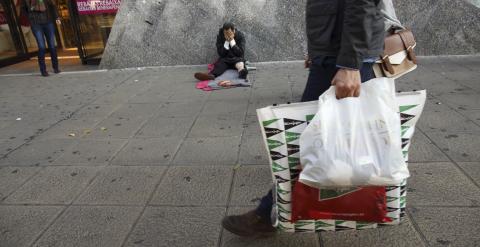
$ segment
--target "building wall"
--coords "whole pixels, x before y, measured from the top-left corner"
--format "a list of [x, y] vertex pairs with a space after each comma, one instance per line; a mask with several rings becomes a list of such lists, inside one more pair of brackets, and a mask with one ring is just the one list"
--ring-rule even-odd
[[[145, 0], [124, 0], [118, 13], [101, 64], [105, 68], [117, 68], [162, 65], [205, 64], [216, 60], [215, 38], [221, 25], [228, 20], [233, 21], [246, 36], [247, 46], [246, 57], [250, 61], [302, 60], [306, 52], [304, 13], [306, 0]], [[480, 0], [394, 0], [400, 20], [414, 31], [418, 42], [417, 53], [421, 55], [480, 54]]]

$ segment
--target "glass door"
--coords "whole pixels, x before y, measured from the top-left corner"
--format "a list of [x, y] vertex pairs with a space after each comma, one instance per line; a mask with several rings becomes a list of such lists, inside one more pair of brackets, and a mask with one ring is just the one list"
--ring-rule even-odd
[[0, 0], [0, 66], [6, 64], [10, 61], [22, 59], [26, 59], [26, 54], [24, 45], [19, 34], [19, 29], [16, 21], [15, 10], [13, 3], [9, 0]]

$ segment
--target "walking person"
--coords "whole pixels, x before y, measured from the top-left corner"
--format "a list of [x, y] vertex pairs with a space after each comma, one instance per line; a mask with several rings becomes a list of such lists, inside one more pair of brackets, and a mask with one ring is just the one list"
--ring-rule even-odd
[[[360, 83], [374, 78], [373, 64], [383, 51], [384, 41], [384, 26], [383, 17], [379, 6], [380, 0], [364, 0], [360, 1], [350, 0], [333, 0], [329, 1], [307, 0], [306, 9], [306, 27], [308, 51], [309, 57], [304, 65], [310, 68], [306, 86], [301, 101], [311, 101], [316, 100], [333, 84], [336, 88], [336, 95], [338, 99], [349, 97], [358, 97], [360, 92]], [[271, 217], [273, 202], [273, 197], [271, 189], [261, 200], [259, 206], [254, 210], [242, 215], [226, 216], [222, 222], [222, 226], [227, 230], [237, 235], [244, 236], [255, 236], [274, 233], [276, 229], [272, 226]]]
[[51, 58], [52, 65], [54, 73], [60, 73], [56, 48], [55, 45], [55, 31], [54, 22], [60, 23], [56, 6], [55, 5], [52, 0], [22, 0], [21, 10], [24, 15], [28, 16], [31, 25], [32, 33], [34, 34], [38, 48], [38, 60], [40, 71], [42, 76], [49, 76], [46, 66], [45, 60], [46, 44], [47, 43]]

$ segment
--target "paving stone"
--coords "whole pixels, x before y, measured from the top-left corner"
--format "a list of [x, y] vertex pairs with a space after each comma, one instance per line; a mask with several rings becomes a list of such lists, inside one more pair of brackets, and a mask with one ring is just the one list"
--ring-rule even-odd
[[233, 172], [233, 167], [184, 167], [176, 166], [170, 168], [158, 188], [151, 202], [152, 205], [165, 205], [188, 206], [206, 206], [204, 205], [226, 206], [232, 180]]
[[448, 157], [433, 143], [421, 132], [417, 129], [414, 134], [409, 151], [409, 162], [415, 163], [416, 162], [422, 162], [443, 161], [449, 161]]
[[211, 93], [208, 99], [210, 101], [224, 101], [224, 102], [233, 100], [236, 101], [248, 101], [249, 98], [251, 93], [252, 89], [248, 87], [242, 87], [238, 88], [234, 88], [227, 90], [218, 90]]
[[1, 202], [4, 198], [17, 189], [30, 178], [41, 169], [37, 167], [0, 167], [0, 200]]
[[151, 116], [156, 113], [160, 106], [153, 104], [129, 104], [123, 106], [113, 113], [107, 118], [98, 124], [92, 132], [92, 133], [85, 137], [92, 138], [128, 138], [134, 135]]
[[185, 137], [192, 125], [195, 118], [193, 117], [167, 117], [159, 116], [161, 117], [156, 117], [149, 120], [136, 135], [136, 137], [146, 137], [150, 138], [159, 137]]
[[460, 110], [459, 113], [460, 113], [467, 118], [473, 121], [478, 125], [480, 125], [480, 110]]
[[197, 115], [201, 110], [204, 104], [204, 102], [202, 101], [198, 101], [192, 100], [190, 101], [185, 101], [177, 102], [171, 101], [164, 103], [162, 107], [158, 109], [157, 114], [156, 116], [161, 117], [193, 117]]
[[234, 178], [233, 188], [231, 198], [230, 205], [237, 206], [257, 206], [261, 198], [267, 194], [270, 189], [272, 189], [272, 177], [271, 172], [269, 166], [242, 166], [236, 170]]
[[[227, 247], [239, 247], [243, 246], [256, 247], [275, 247], [279, 246], [292, 247], [300, 246], [311, 247], [320, 247], [318, 235], [314, 233], [286, 233], [278, 232], [274, 235], [268, 237], [260, 238], [247, 238], [238, 236], [231, 233], [224, 229], [223, 229], [222, 233], [221, 242], [220, 246]], [[238, 207], [228, 208], [228, 215], [237, 215], [245, 213], [253, 209], [252, 208]]]
[[[13, 150], [14, 150], [23, 144], [24, 144], [24, 141], [20, 140], [0, 140], [0, 164], [2, 164], [3, 163], [1, 159], [7, 154]], [[9, 163], [5, 160], [4, 161], [5, 163]]]
[[5, 162], [13, 165], [24, 166], [35, 166], [53, 163], [57, 158], [66, 152], [69, 148], [75, 144], [75, 141], [70, 139], [52, 139], [50, 140], [35, 140], [31, 142], [24, 145], [18, 149], [8, 155]]
[[181, 143], [181, 139], [177, 137], [167, 138], [143, 139], [130, 139], [129, 143], [116, 155], [112, 163], [116, 165], [140, 165], [144, 164], [165, 165], [169, 164]]
[[202, 116], [202, 115], [198, 117], [188, 135], [188, 136], [193, 138], [197, 137], [213, 137], [240, 136], [243, 132], [243, 124], [245, 116], [243, 115], [230, 115]]
[[367, 229], [359, 231], [351, 230], [336, 232], [322, 232], [320, 236], [323, 247], [362, 246], [380, 247], [389, 246], [426, 246], [423, 242], [408, 218], [405, 218], [400, 225], [392, 226], [387, 226], [374, 229]]
[[69, 204], [84, 189], [100, 169], [96, 167], [46, 167], [21, 187], [8, 197], [5, 199], [4, 203], [25, 204]]
[[236, 100], [221, 100], [207, 101], [204, 108], [203, 109], [201, 114], [205, 116], [218, 115], [231, 115], [244, 116], [247, 110], [248, 102], [248, 101], [243, 99], [240, 99]]
[[69, 151], [63, 154], [60, 158], [55, 161], [55, 164], [61, 164], [84, 163], [91, 164], [101, 164], [108, 163], [111, 159], [124, 144], [127, 140], [113, 139], [111, 140], [80, 140], [78, 144], [69, 149]]
[[245, 129], [244, 132], [244, 136], [246, 136], [261, 137], [262, 135], [260, 128], [259, 122], [257, 116], [247, 115], [246, 118], [244, 125], [243, 125]]
[[268, 155], [263, 139], [259, 136], [242, 136], [242, 141], [240, 155], [239, 159], [241, 164], [260, 164], [269, 165], [269, 160]]
[[457, 168], [451, 163], [443, 162], [445, 163], [428, 163], [410, 164], [409, 168], [411, 175], [409, 179], [407, 188], [408, 194], [407, 201], [409, 205], [459, 206], [480, 206], [480, 189], [474, 184]]
[[75, 204], [110, 204], [133, 205], [144, 205], [154, 189], [154, 187], [160, 180], [165, 170], [165, 167], [126, 167], [112, 166], [104, 169], [100, 174], [75, 202]]
[[240, 144], [240, 137], [215, 137], [213, 138], [187, 138], [182, 145], [173, 162], [175, 164], [185, 165], [194, 164], [230, 165], [234, 165], [237, 161], [238, 152]]
[[480, 235], [477, 233], [480, 232], [480, 210], [477, 208], [453, 208], [431, 207], [417, 207], [409, 209], [419, 229], [424, 235], [430, 246], [466, 246], [477, 246], [480, 242]]
[[476, 185], [480, 185], [480, 162], [462, 162], [457, 164], [467, 173], [468, 177], [469, 176], [478, 184]]
[[128, 239], [125, 246], [154, 246], [159, 247], [163, 246], [167, 247], [174, 246], [217, 246], [221, 229], [220, 222], [225, 213], [225, 209], [220, 207], [209, 207], [205, 208], [199, 207], [147, 207], [144, 213]]
[[292, 102], [292, 93], [291, 89], [288, 85], [282, 86], [284, 85], [272, 88], [261, 88], [254, 90], [253, 91], [251, 99], [251, 102], [257, 102], [259, 101], [267, 103], [267, 105], [275, 104], [275, 103], [279, 104], [281, 103]]
[[173, 92], [166, 87], [164, 85], [163, 90], [151, 90], [151, 87], [147, 90], [136, 95], [128, 100], [129, 103], [160, 103], [167, 102], [169, 99], [173, 94]]
[[458, 109], [475, 110], [480, 110], [480, 99], [477, 92], [464, 92], [466, 93], [462, 93], [443, 95], [439, 96], [439, 97], [442, 101], [443, 102], [454, 108]]
[[448, 131], [452, 132], [465, 131], [480, 131], [480, 127], [474, 122], [463, 116], [459, 113], [451, 109], [447, 106], [443, 104], [440, 105], [427, 102], [424, 109], [417, 126], [421, 129], [426, 132], [433, 131]]
[[455, 161], [465, 162], [472, 161], [480, 161], [480, 153], [478, 148], [480, 145], [480, 132], [464, 133], [460, 133], [452, 132], [440, 133], [437, 132], [433, 133], [427, 133], [427, 134], [439, 148], [440, 148], [451, 158]]
[[17, 247], [30, 246], [35, 239], [61, 211], [62, 207], [42, 206], [10, 206], [2, 205], [0, 208], [0, 242], [1, 246], [13, 246]]
[[142, 207], [126, 207], [104, 206], [71, 206], [65, 211], [34, 245], [35, 247], [45, 246], [54, 247], [52, 246], [67, 247], [71, 246], [79, 247], [83, 246], [87, 247], [94, 246], [120, 246], [128, 233], [134, 222], [139, 217]]

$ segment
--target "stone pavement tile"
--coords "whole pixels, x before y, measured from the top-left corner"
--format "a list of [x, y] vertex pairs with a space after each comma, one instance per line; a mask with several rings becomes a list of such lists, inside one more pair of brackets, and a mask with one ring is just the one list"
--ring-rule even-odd
[[459, 247], [463, 246], [467, 247], [474, 246], [478, 246], [480, 242], [480, 235], [478, 234], [480, 231], [480, 211], [478, 207], [472, 208], [461, 207], [461, 208], [426, 207], [412, 207], [407, 210], [412, 213], [411, 214], [419, 229], [424, 235], [430, 246], [452, 246]]
[[80, 163], [85, 164], [85, 163], [92, 164], [101, 164], [108, 163], [111, 159], [124, 144], [127, 140], [117, 139], [110, 140], [82, 140], [78, 141], [78, 144], [72, 147], [54, 162], [56, 164], [70, 164], [74, 163], [76, 164]]
[[417, 129], [414, 134], [409, 151], [409, 162], [423, 162], [444, 161], [449, 161], [448, 157], [433, 143], [421, 132]]
[[40, 137], [42, 139], [59, 138], [69, 138], [69, 133], [74, 133], [76, 137], [82, 136], [85, 132], [92, 129], [94, 125], [98, 123], [112, 113], [115, 109], [115, 107], [111, 105], [88, 105], [77, 112], [73, 114], [71, 118], [64, 120], [56, 124], [41, 134]]
[[169, 169], [159, 186], [150, 204], [155, 205], [195, 206], [226, 206], [233, 175], [233, 167], [227, 167], [218, 166], [210, 167], [190, 167], [174, 166]]
[[185, 82], [179, 86], [177, 85], [172, 86], [169, 90], [171, 90], [173, 93], [170, 98], [170, 100], [179, 101], [190, 101], [194, 100], [198, 102], [200, 102], [206, 100], [211, 92], [206, 92], [195, 88], [197, 82], [192, 75], [192, 80], [188, 82]]
[[2, 205], [0, 208], [0, 245], [5, 247], [10, 246], [20, 247], [27, 246], [31, 246], [32, 243], [37, 237], [61, 211], [62, 207], [44, 206], [10, 206]]
[[220, 221], [225, 213], [225, 208], [221, 207], [147, 207], [144, 213], [130, 235], [125, 246], [151, 246], [159, 247], [163, 246], [167, 247], [176, 246], [217, 246], [221, 229]]
[[461, 162], [457, 164], [467, 173], [467, 175], [470, 177], [478, 184], [476, 185], [480, 185], [480, 162]]
[[168, 117], [158, 116], [160, 117], [155, 117], [147, 121], [140, 131], [138, 131], [135, 137], [155, 138], [156, 137], [185, 137], [192, 125], [195, 118], [193, 117]]
[[480, 97], [478, 97], [478, 92], [473, 92], [469, 91], [471, 92], [465, 92], [453, 94], [443, 95], [438, 96], [439, 99], [444, 103], [454, 108], [464, 110], [480, 110]]
[[245, 136], [261, 137], [262, 135], [260, 128], [260, 125], [258, 119], [256, 115], [247, 115], [245, 120], [244, 127], [245, 128], [244, 135]]
[[90, 186], [85, 190], [75, 202], [74, 204], [89, 204], [93, 205], [98, 204], [110, 204], [133, 205], [145, 205], [149, 197], [152, 193], [156, 184], [161, 178], [166, 168], [162, 167], [128, 167], [110, 166], [102, 170], [99, 176], [97, 176]]
[[421, 129], [425, 132], [434, 131], [480, 131], [480, 126], [476, 124], [472, 121], [465, 117], [459, 113], [451, 109], [447, 106], [443, 104], [440, 105], [427, 102], [417, 125]]
[[456, 167], [451, 163], [445, 162], [443, 163], [428, 163], [410, 164], [409, 169], [412, 176], [408, 179], [407, 192], [407, 203], [410, 205], [459, 206], [480, 206], [480, 189], [474, 184]]
[[4, 203], [17, 204], [68, 204], [74, 200], [78, 195], [84, 189], [100, 169], [96, 167], [46, 167], [16, 191], [5, 199]]
[[243, 125], [245, 117], [244, 115], [220, 115], [204, 116], [202, 115], [198, 117], [188, 135], [188, 137], [192, 138], [199, 137], [212, 137], [241, 136], [243, 132]]
[[24, 144], [24, 141], [22, 140], [10, 140], [0, 139], [0, 165], [1, 164], [3, 163], [1, 159], [3, 158], [3, 156], [7, 154], [13, 150]]
[[233, 100], [210, 100], [206, 102], [205, 106], [202, 111], [201, 115], [207, 116], [216, 115], [231, 115], [244, 116], [247, 110], [248, 105], [248, 101], [243, 99], [239, 99], [235, 100], [231, 99]]
[[250, 87], [241, 87], [239, 88], [235, 88], [223, 90], [218, 90], [211, 92], [208, 101], [228, 101], [232, 100], [237, 101], [248, 101], [249, 98], [252, 90]]
[[[296, 247], [300, 246], [305, 247], [320, 247], [319, 241], [318, 234], [314, 233], [284, 233], [278, 232], [270, 237], [260, 238], [247, 238], [238, 236], [231, 233], [224, 229], [223, 229], [222, 233], [221, 242], [220, 246], [225, 247], [242, 247], [246, 246], [253, 247]], [[253, 209], [251, 208], [238, 207], [228, 208], [228, 215], [237, 215], [245, 213]]]
[[292, 102], [292, 91], [290, 85], [285, 86], [270, 88], [261, 88], [253, 90], [251, 100], [251, 102], [258, 102], [258, 101], [270, 104], [274, 104], [275, 103], [279, 104], [283, 103]]
[[96, 126], [92, 133], [85, 137], [92, 138], [128, 138], [132, 136], [141, 128], [142, 124], [148, 120], [152, 115], [156, 113], [160, 106], [155, 104], [128, 104], [123, 106], [113, 113], [107, 118], [98, 124]]
[[226, 165], [236, 165], [240, 143], [240, 137], [214, 137], [212, 138], [187, 138], [184, 142], [173, 160], [173, 164], [187, 165], [192, 164]]
[[24, 183], [36, 173], [41, 169], [38, 167], [0, 167], [0, 202], [7, 196], [11, 193], [16, 190]]
[[79, 247], [83, 246], [87, 247], [96, 246], [120, 246], [128, 233], [134, 222], [140, 215], [142, 207], [96, 206], [71, 206], [65, 211], [41, 237], [34, 245], [35, 247], [46, 246], [51, 247], [55, 246], [62, 247]]
[[269, 164], [269, 160], [264, 141], [261, 136], [243, 136], [242, 141], [239, 160], [241, 164], [247, 164], [245, 165], [254, 164], [260, 164], [267, 165]]
[[198, 101], [193, 100], [189, 101], [181, 101], [177, 102], [171, 101], [164, 103], [162, 107], [158, 109], [156, 115], [154, 116], [161, 117], [193, 117], [199, 114], [204, 104], [204, 102], [202, 101]]
[[149, 164], [160, 165], [165, 165], [169, 164], [181, 143], [182, 139], [178, 137], [172, 137], [168, 138], [140, 139], [130, 139], [129, 143], [116, 155], [111, 164], [118, 165], [145, 165]]
[[460, 113], [467, 118], [473, 121], [478, 125], [480, 125], [480, 110], [460, 110], [459, 113]]
[[75, 141], [71, 139], [51, 139], [49, 140], [34, 140], [31, 142], [24, 145], [18, 149], [8, 155], [3, 163], [7, 163], [12, 165], [21, 166], [30, 166], [47, 165], [53, 163], [56, 159], [67, 151], [71, 147], [75, 145]]
[[160, 103], [167, 102], [173, 93], [168, 87], [169, 86], [164, 86], [159, 90], [155, 88], [150, 88], [145, 91], [138, 94], [132, 97], [127, 101], [130, 103]]
[[419, 234], [413, 226], [410, 220], [406, 216], [400, 225], [382, 227], [374, 229], [366, 229], [358, 231], [352, 230], [333, 232], [324, 232], [320, 233], [321, 242], [323, 247], [336, 247], [367, 246], [374, 247], [397, 246], [401, 247], [404, 246], [425, 246]]
[[480, 145], [480, 132], [465, 133], [447, 132], [445, 133], [433, 132], [427, 134], [437, 146], [443, 150], [447, 155], [455, 161], [461, 161], [459, 162], [468, 161], [480, 161], [480, 153], [478, 148]]
[[238, 206], [256, 206], [259, 202], [262, 197], [267, 194], [270, 189], [272, 189], [272, 177], [270, 167], [266, 165], [262, 166], [242, 166], [236, 170], [234, 178], [233, 188], [229, 205]]

